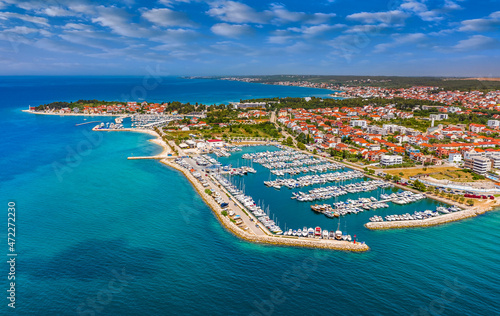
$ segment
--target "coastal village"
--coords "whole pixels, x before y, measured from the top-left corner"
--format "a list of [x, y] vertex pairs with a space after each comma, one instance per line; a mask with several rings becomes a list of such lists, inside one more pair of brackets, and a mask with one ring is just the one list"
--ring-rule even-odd
[[[152, 157], [130, 157], [130, 159], [157, 159], [185, 174], [227, 229], [244, 239], [257, 242], [358, 251], [367, 251], [368, 245], [338, 231], [331, 231], [308, 227], [298, 230], [280, 227], [269, 211], [259, 205], [240, 188], [218, 173], [241, 175], [257, 171], [251, 167], [223, 166], [212, 157], [228, 157], [245, 147], [259, 145], [271, 145], [282, 149], [277, 152], [264, 152], [262, 156], [244, 154], [254, 163], [261, 163], [277, 178], [263, 183], [278, 190], [283, 186], [290, 188], [355, 179], [362, 175], [379, 182], [330, 187], [292, 194], [291, 198], [300, 201], [327, 199], [346, 194], [395, 187], [403, 190], [396, 193], [382, 194], [380, 198], [348, 200], [348, 204], [312, 204], [311, 209], [334, 219], [367, 210], [388, 207], [388, 203], [403, 204], [415, 202], [427, 197], [453, 206], [420, 212], [371, 217], [365, 228], [376, 229], [431, 226], [478, 215], [492, 208], [500, 191], [500, 142], [497, 137], [500, 130], [500, 115], [487, 113], [500, 110], [500, 91], [479, 92], [443, 91], [436, 87], [414, 87], [406, 89], [390, 89], [360, 86], [343, 88], [341, 92], [334, 92], [331, 96], [343, 99], [361, 98], [368, 102], [359, 106], [330, 106], [310, 107], [307, 103], [318, 99], [304, 98], [305, 106], [294, 106], [288, 99], [244, 100], [221, 106], [189, 105], [189, 113], [177, 105], [174, 110], [171, 103], [125, 102], [87, 105], [82, 102], [52, 109], [49, 105], [29, 108], [29, 112], [41, 114], [111, 116], [116, 117], [115, 122], [101, 123], [93, 129], [97, 131], [137, 131], [150, 133], [158, 138], [154, 141], [165, 149], [162, 154]], [[327, 84], [293, 82], [293, 85], [312, 87], [333, 88]], [[422, 101], [417, 105], [405, 108], [397, 101], [401, 99]], [[286, 180], [286, 174], [296, 175], [304, 172], [317, 174]], [[324, 173], [331, 169], [348, 168], [347, 172]], [[123, 121], [130, 118], [131, 127], [123, 127]], [[473, 117], [481, 118], [473, 122], [464, 118]], [[292, 83], [277, 82], [284, 86]], [[377, 99], [386, 100], [382, 105]]]

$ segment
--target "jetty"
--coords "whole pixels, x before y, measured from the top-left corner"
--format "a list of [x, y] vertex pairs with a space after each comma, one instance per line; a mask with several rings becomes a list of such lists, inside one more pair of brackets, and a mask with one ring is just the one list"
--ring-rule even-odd
[[[365, 243], [326, 239], [278, 235], [273, 234], [250, 212], [246, 211], [241, 203], [218, 183], [213, 176], [202, 173], [192, 172], [188, 165], [183, 166], [172, 161], [163, 159], [162, 163], [179, 171], [188, 179], [206, 203], [211, 209], [216, 217], [221, 223], [225, 229], [242, 239], [254, 243], [284, 246], [304, 247], [359, 252], [368, 251], [370, 248]], [[225, 208], [215, 201], [213, 194], [223, 198], [228, 202]], [[226, 215], [224, 211], [228, 212], [232, 211], [242, 221], [237, 221]], [[212, 193], [209, 195], [205, 190], [210, 189]], [[195, 178], [194, 174], [198, 175]]]
[[79, 126], [93, 123], [99, 123], [102, 121], [89, 121], [91, 122], [86, 122], [75, 124], [75, 126]]
[[397, 229], [401, 228], [422, 227], [426, 227], [440, 225], [446, 223], [460, 220], [476, 216], [485, 212], [486, 211], [479, 211], [475, 209], [468, 209], [452, 213], [429, 218], [421, 220], [412, 220], [394, 221], [372, 222], [366, 223], [365, 227], [372, 230], [378, 230]]
[[149, 159], [154, 160], [168, 159], [168, 158], [172, 159], [177, 157], [170, 157], [163, 155], [158, 155], [156, 156], [135, 156], [127, 157], [128, 160], [145, 160]]

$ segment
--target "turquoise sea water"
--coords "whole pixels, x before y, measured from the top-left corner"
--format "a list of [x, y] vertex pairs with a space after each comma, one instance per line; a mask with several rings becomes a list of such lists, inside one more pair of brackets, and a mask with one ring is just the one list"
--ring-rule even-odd
[[[237, 315], [326, 314], [363, 315], [500, 315], [500, 276], [498, 272], [500, 257], [500, 212], [493, 212], [475, 218], [434, 228], [370, 232], [357, 226], [355, 217], [347, 217], [348, 228], [369, 244], [372, 250], [362, 254], [256, 245], [241, 241], [223, 229], [187, 180], [178, 173], [154, 161], [128, 161], [127, 156], [155, 154], [161, 149], [147, 141], [151, 136], [131, 133], [103, 133], [100, 137], [87, 133], [93, 125], [74, 126], [84, 121], [82, 117], [36, 116], [19, 112], [25, 106], [60, 100], [87, 98], [116, 100], [141, 83], [141, 78], [0, 78], [1, 114], [0, 195], [4, 210], [2, 248], [7, 254], [7, 203], [15, 200], [17, 209], [16, 224], [16, 315], [149, 315], [216, 314]], [[160, 88], [148, 92], [148, 99], [217, 102], [237, 101], [242, 98], [278, 95], [305, 96], [326, 94], [325, 90], [317, 90], [215, 81], [183, 80], [167, 77]], [[256, 182], [255, 189], [283, 222], [293, 200], [272, 204], [272, 190]], [[336, 222], [321, 215], [314, 217], [304, 202], [302, 211], [308, 213], [302, 220], [295, 210], [286, 225], [328, 225]], [[0, 266], [0, 289], [7, 293], [7, 255]], [[4, 297], [0, 314], [13, 314]], [[245, 180], [248, 188], [252, 187], [249, 175]]]

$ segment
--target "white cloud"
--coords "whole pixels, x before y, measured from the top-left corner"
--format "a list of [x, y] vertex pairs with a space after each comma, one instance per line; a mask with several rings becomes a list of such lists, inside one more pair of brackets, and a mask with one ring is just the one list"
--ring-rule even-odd
[[150, 40], [157, 42], [165, 43], [170, 45], [181, 46], [189, 45], [193, 47], [196, 43], [196, 39], [201, 35], [199, 33], [191, 29], [170, 29], [166, 30], [159, 32], [150, 38]]
[[72, 11], [59, 6], [51, 6], [46, 8], [45, 8], [42, 10], [38, 11], [38, 13], [45, 14], [51, 17], [57, 17], [72, 16], [76, 15], [76, 13]]
[[142, 12], [142, 17], [153, 23], [161, 26], [170, 27], [174, 26], [185, 27], [193, 27], [197, 25], [194, 22], [190, 21], [186, 14], [182, 12], [175, 11], [165, 8], [159, 9], [153, 9], [146, 11]]
[[171, 7], [178, 3], [189, 3], [193, 1], [189, 0], [159, 0], [158, 2], [166, 6]]
[[488, 37], [481, 35], [475, 35], [463, 40], [459, 41], [456, 45], [452, 47], [453, 50], [460, 51], [483, 50], [488, 49], [499, 48], [499, 41], [493, 38]]
[[273, 44], [284, 44], [288, 42], [295, 37], [288, 35], [272, 35], [267, 38], [267, 42]]
[[459, 10], [463, 9], [460, 5], [453, 1], [449, 0], [445, 0], [445, 6], [444, 4], [443, 9], [448, 10]]
[[66, 25], [62, 26], [63, 29], [84, 30], [93, 30], [93, 27], [89, 25], [85, 24], [77, 23], [67, 23]]
[[424, 21], [431, 22], [441, 21], [445, 18], [441, 15], [450, 11], [463, 9], [460, 5], [455, 2], [451, 0], [445, 0], [443, 6], [439, 8], [432, 9], [428, 9], [426, 4], [426, 0], [404, 0], [404, 2], [400, 5], [400, 9], [405, 12], [415, 15], [419, 17]]
[[242, 25], [223, 23], [220, 23], [216, 24], [211, 27], [211, 31], [216, 34], [219, 35], [227, 37], [232, 37], [232, 38], [241, 36], [246, 34], [250, 34], [252, 32], [252, 28], [250, 26], [246, 25]]
[[128, 13], [124, 10], [119, 8], [113, 7], [107, 7], [101, 6], [97, 8], [98, 13], [97, 17], [92, 18], [92, 22], [100, 25], [105, 27], [109, 27], [114, 33], [124, 36], [131, 37], [148, 37], [151, 32], [147, 29], [145, 29], [136, 24], [130, 22], [130, 17]]
[[40, 31], [39, 29], [31, 28], [24, 26], [15, 26], [15, 27], [8, 29], [2, 30], [2, 33], [13, 33], [21, 35], [25, 35], [34, 33], [38, 33]]
[[424, 42], [427, 38], [426, 34], [420, 33], [414, 33], [410, 34], [400, 34], [393, 36], [393, 41], [388, 43], [379, 44], [375, 46], [375, 48], [374, 52], [380, 53], [381, 52], [385, 52], [390, 49], [393, 48], [408, 44], [416, 44]]
[[389, 26], [385, 24], [371, 25], [373, 24], [369, 24], [365, 25], [358, 25], [352, 26], [345, 30], [344, 33], [350, 34], [354, 33], [367, 34], [372, 34], [377, 33], [384, 29], [389, 27]]
[[261, 24], [274, 23], [278, 24], [285, 23], [292, 23], [301, 22], [307, 24], [322, 24], [327, 22], [337, 14], [333, 13], [310, 13], [289, 11], [284, 5], [275, 3], [271, 4], [270, 9], [260, 12], [245, 4], [233, 1], [220, 1], [211, 3], [211, 9], [206, 12], [211, 16], [226, 22], [239, 23], [256, 23]]
[[0, 20], [19, 19], [24, 21], [33, 23], [46, 26], [49, 26], [48, 21], [46, 18], [34, 16], [26, 15], [10, 12], [0, 12]]
[[490, 31], [494, 30], [500, 26], [500, 10], [495, 12], [491, 13], [488, 17], [480, 19], [465, 20], [461, 22], [461, 26], [457, 29], [460, 31], [470, 32], [469, 31], [475, 32]]
[[302, 22], [308, 24], [321, 24], [326, 22], [337, 15], [334, 13], [320, 13], [308, 14], [304, 12], [295, 12], [287, 10], [285, 6], [281, 4], [272, 4], [270, 12], [277, 22], [285, 23], [292, 22]]
[[500, 19], [500, 11], [497, 11], [492, 13], [488, 16], [491, 18], [494, 19]]
[[368, 24], [382, 23], [388, 25], [399, 25], [403, 23], [408, 16], [407, 14], [402, 11], [398, 10], [391, 10], [393, 11], [377, 12], [362, 12], [349, 15], [346, 18], [350, 20], [353, 20]]
[[303, 26], [299, 28], [297, 27], [288, 28], [289, 31], [294, 31], [292, 32], [300, 33], [307, 37], [308, 36], [316, 36], [326, 32], [343, 28], [346, 26], [341, 24], [331, 25], [325, 24], [321, 24], [319, 25], [307, 26]]
[[221, 20], [226, 22], [239, 23], [267, 23], [269, 19], [268, 13], [261, 12], [257, 12], [251, 7], [245, 4], [233, 1], [223, 1], [219, 2], [211, 3], [211, 7], [207, 12], [210, 16], [219, 18]]
[[423, 20], [426, 21], [435, 21], [442, 20], [442, 17], [439, 16], [437, 11], [433, 10], [429, 10], [427, 6], [422, 2], [413, 0], [409, 0], [409, 1], [404, 2], [400, 7], [403, 11], [416, 14], [418, 16]]

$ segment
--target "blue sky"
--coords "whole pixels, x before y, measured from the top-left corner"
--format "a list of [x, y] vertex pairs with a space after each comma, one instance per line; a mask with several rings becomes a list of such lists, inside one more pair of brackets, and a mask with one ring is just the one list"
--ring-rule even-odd
[[351, 1], [347, 0], [273, 1], [225, 1], [169, 0], [146, 1], [38, 0], [26, 1], [0, 0], [0, 75], [142, 75], [153, 70], [164, 75], [324, 74], [439, 76], [500, 76], [500, 1], [425, 0]]

